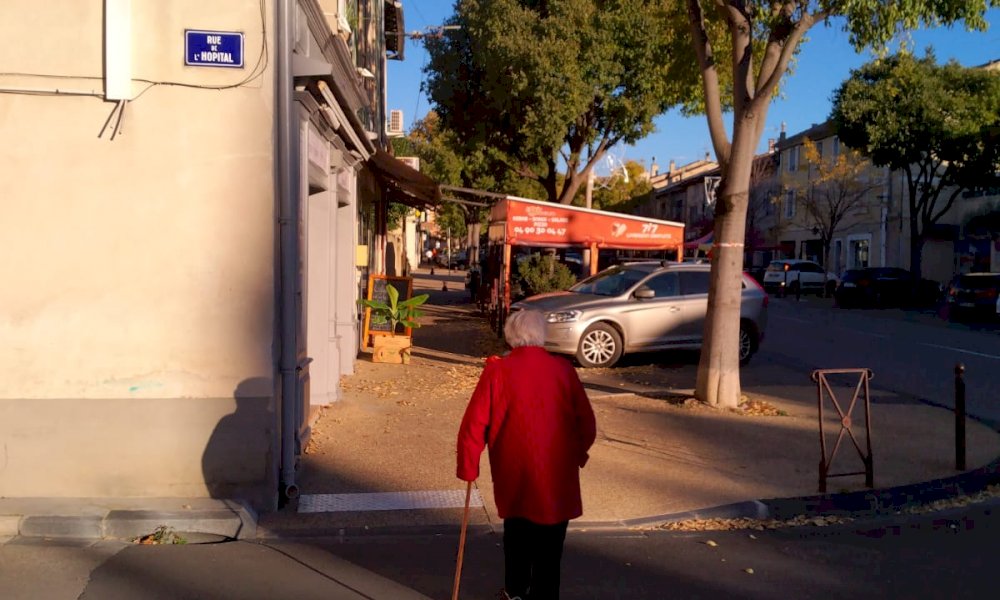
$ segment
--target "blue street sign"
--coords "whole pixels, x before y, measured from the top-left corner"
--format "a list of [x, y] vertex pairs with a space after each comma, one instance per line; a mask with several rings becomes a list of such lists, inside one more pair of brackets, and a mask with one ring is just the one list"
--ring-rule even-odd
[[185, 65], [196, 66], [238, 68], [244, 67], [244, 37], [243, 33], [199, 30], [185, 30]]

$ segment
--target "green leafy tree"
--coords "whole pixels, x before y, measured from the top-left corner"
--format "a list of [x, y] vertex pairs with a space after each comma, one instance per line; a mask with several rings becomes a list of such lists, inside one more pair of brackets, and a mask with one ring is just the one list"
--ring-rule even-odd
[[[608, 211], [628, 213], [634, 208], [638, 201], [647, 195], [652, 189], [645, 166], [635, 160], [628, 160], [620, 167], [615, 169], [607, 178], [597, 178], [592, 197], [592, 207]], [[573, 204], [581, 205], [585, 202], [584, 194], [578, 194]]]
[[[653, 131], [653, 118], [693, 95], [693, 77], [679, 77], [670, 70], [677, 65], [692, 67], [669, 59], [686, 40], [673, 35], [663, 3], [649, 0], [458, 0], [449, 23], [460, 27], [428, 42], [427, 89], [444, 125], [468, 142], [492, 148], [512, 172], [541, 184], [547, 200], [570, 204], [593, 167], [615, 143], [632, 143]], [[560, 159], [565, 166], [565, 173], [559, 173]]]
[[412, 209], [409, 206], [397, 203], [390, 202], [387, 208], [387, 227], [388, 231], [392, 231], [401, 226], [405, 217], [409, 215]]
[[[807, 32], [816, 25], [840, 17], [835, 23], [846, 31], [854, 48], [883, 47], [902, 29], [912, 29], [922, 25], [948, 25], [964, 20], [967, 27], [983, 29], [986, 25], [983, 15], [988, 6], [1000, 6], [1000, 0], [912, 0], [893, 2], [878, 0], [690, 0], [669, 4], [672, 9], [685, 14], [689, 33], [688, 37], [702, 85], [703, 107], [722, 177], [715, 207], [715, 241], [708, 308], [695, 395], [710, 404], [732, 407], [737, 405], [741, 395], [738, 358], [740, 295], [749, 192], [754, 153], [759, 144], [772, 98]], [[733, 120], [729, 131], [725, 128], [724, 114], [729, 107]]]
[[[417, 156], [421, 162], [421, 170], [441, 184], [484, 191], [530, 197], [538, 197], [541, 192], [540, 186], [514, 175], [504, 161], [499, 158], [497, 152], [483, 145], [464, 140], [460, 136], [444, 127], [436, 112], [431, 111], [422, 119], [416, 122], [407, 137], [393, 139], [394, 148], [398, 156]], [[439, 224], [457, 237], [466, 236], [470, 263], [478, 263], [478, 246], [483, 223], [488, 218], [488, 208], [480, 206], [445, 202], [437, 211]], [[482, 197], [472, 197], [473, 201], [482, 202]], [[458, 196], [453, 192], [445, 196]]]
[[917, 275], [921, 274], [922, 251], [927, 233], [953, 206], [961, 193], [980, 184], [984, 175], [996, 173], [1000, 168], [997, 145], [989, 142], [989, 129], [1000, 125], [1000, 73], [974, 68], [965, 68], [953, 62], [940, 66], [929, 51], [922, 59], [903, 53], [873, 61], [854, 71], [835, 93], [833, 116], [841, 140], [870, 158], [875, 165], [886, 166], [901, 173], [908, 202], [908, 222], [910, 237], [910, 269]]

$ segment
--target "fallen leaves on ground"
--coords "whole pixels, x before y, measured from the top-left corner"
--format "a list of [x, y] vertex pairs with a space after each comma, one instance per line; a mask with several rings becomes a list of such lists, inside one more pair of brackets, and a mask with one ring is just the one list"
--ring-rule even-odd
[[417, 406], [423, 398], [457, 395], [469, 395], [475, 387], [482, 372], [482, 364], [458, 365], [429, 363], [404, 367], [407, 371], [398, 377], [377, 381], [358, 375], [345, 379], [340, 385], [343, 390], [373, 395], [380, 399], [395, 399], [397, 404], [404, 407]]
[[643, 365], [619, 367], [610, 367], [588, 368], [586, 373], [597, 374], [609, 374], [619, 376], [628, 376], [647, 375], [655, 373], [659, 368], [657, 365], [652, 364], [648, 365]]
[[[736, 408], [723, 409], [731, 413], [743, 416], [787, 416], [788, 413], [763, 400], [754, 400], [744, 395]], [[683, 407], [689, 409], [720, 410], [712, 406], [693, 397], [689, 397], [677, 403]]]
[[986, 489], [974, 494], [964, 495], [940, 500], [921, 505], [909, 507], [902, 511], [900, 511], [906, 514], [924, 514], [952, 508], [959, 508], [982, 502], [991, 498], [1000, 497], [1000, 485], [990, 485]]
[[759, 400], [746, 399], [739, 404], [736, 409], [730, 409], [734, 413], [746, 416], [787, 416], [786, 412], [779, 409], [768, 402]]
[[[671, 522], [662, 524], [657, 528], [672, 531], [770, 530], [791, 527], [812, 526], [820, 527], [854, 522], [855, 518], [832, 515], [811, 516], [801, 515], [786, 520], [741, 518], [731, 519], [699, 519]], [[917, 515], [931, 513], [947, 509], [964, 507], [1000, 496], [1000, 485], [990, 485], [986, 489], [974, 494], [964, 495], [905, 508], [897, 513]], [[752, 534], [750, 539], [757, 539]], [[710, 540], [707, 545], [713, 545]]]
[[775, 519], [759, 519], [745, 518], [723, 519], [700, 519], [670, 522], [663, 524], [658, 528], [671, 531], [718, 531], [741, 530], [769, 530], [792, 527], [809, 526], [821, 527], [852, 522], [853, 518], [838, 516], [811, 516], [801, 515], [792, 518], [783, 520]]

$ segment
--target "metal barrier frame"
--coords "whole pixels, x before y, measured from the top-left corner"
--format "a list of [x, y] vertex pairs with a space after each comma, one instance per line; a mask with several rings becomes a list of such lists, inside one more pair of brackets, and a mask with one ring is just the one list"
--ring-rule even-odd
[[[871, 369], [860, 368], [858, 369], [819, 369], [812, 372], [811, 379], [817, 383], [818, 412], [821, 456], [819, 464], [819, 493], [827, 493], [827, 478], [865, 474], [865, 486], [874, 488], [874, 483], [870, 405], [870, 389], [869, 384], [875, 375]], [[840, 473], [830, 473], [832, 463], [843, 441], [845, 434], [849, 437], [864, 464], [864, 471]], [[827, 379], [828, 375], [858, 375], [859, 379], [849, 405], [845, 411], [836, 396]], [[829, 397], [840, 418], [840, 428], [832, 452], [827, 453], [826, 433], [824, 429], [824, 389]], [[863, 450], [852, 430], [852, 413], [863, 390], [865, 429], [865, 449]]]

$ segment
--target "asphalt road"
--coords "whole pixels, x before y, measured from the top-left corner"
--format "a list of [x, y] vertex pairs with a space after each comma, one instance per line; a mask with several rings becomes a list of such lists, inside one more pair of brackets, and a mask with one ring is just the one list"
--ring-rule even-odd
[[[1000, 516], [989, 505], [949, 513], [825, 527], [808, 526], [762, 531], [747, 530], [703, 532], [636, 531], [569, 532], [564, 553], [561, 596], [564, 600], [585, 599], [616, 600], [710, 599], [947, 598], [982, 598], [994, 595], [993, 557], [1000, 549]], [[417, 536], [406, 538], [369, 538], [345, 540], [317, 540], [317, 544], [334, 554], [407, 585], [432, 598], [449, 598], [456, 546], [455, 536]], [[467, 541], [461, 588], [463, 600], [491, 600], [502, 585], [503, 558], [498, 535], [476, 534]]]
[[[770, 361], [804, 370], [835, 368], [870, 368], [874, 373], [872, 387], [954, 408], [955, 394], [954, 368], [957, 363], [965, 364], [967, 412], [994, 425], [1000, 424], [1000, 328], [950, 323], [934, 314], [896, 310], [848, 310], [831, 307], [830, 303], [810, 298], [802, 302], [786, 299], [771, 299], [766, 339], [755, 361]], [[747, 380], [754, 381], [753, 368], [746, 370]]]
[[[988, 598], [995, 593], [994, 557], [1000, 552], [1000, 508], [996, 501], [943, 512], [845, 523], [822, 527], [808, 525], [785, 529], [693, 532], [622, 530], [569, 532], [563, 562], [562, 599], [639, 600], [673, 598], [819, 599], [834, 598]], [[412, 596], [406, 588], [430, 598], [450, 598], [457, 545], [457, 534], [408, 534], [177, 546], [144, 547], [108, 542], [23, 541], [0, 545], [0, 596], [6, 600], [177, 598], [220, 599], [324, 598], [400, 600]], [[500, 535], [474, 530], [467, 539], [460, 597], [464, 600], [492, 600], [503, 583], [503, 560]]]

